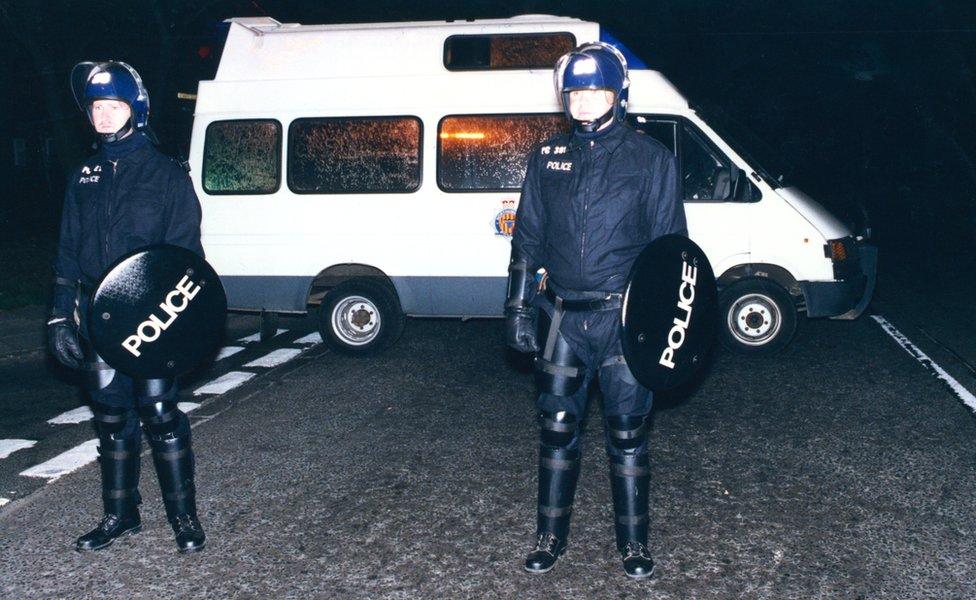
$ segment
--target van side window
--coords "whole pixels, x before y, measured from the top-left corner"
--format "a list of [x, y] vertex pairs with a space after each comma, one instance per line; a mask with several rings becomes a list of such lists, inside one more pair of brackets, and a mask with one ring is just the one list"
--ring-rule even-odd
[[412, 116], [385, 117], [309, 118], [293, 120], [289, 128], [288, 186], [293, 192], [325, 194], [348, 193], [403, 193], [417, 191], [421, 182], [421, 144], [422, 126], [419, 118]]
[[636, 130], [653, 137], [678, 156], [684, 202], [720, 202], [757, 200], [762, 196], [728, 157], [713, 144], [694, 126], [682, 118], [659, 115], [628, 115], [628, 120]]
[[230, 121], [216, 121], [209, 124], [206, 131], [203, 157], [202, 182], [204, 191], [209, 194], [270, 194], [278, 190], [280, 184], [281, 164], [281, 139], [282, 125], [276, 120], [234, 120]]
[[492, 35], [454, 35], [447, 38], [444, 45], [444, 66], [451, 71], [472, 70], [527, 69], [552, 69], [559, 57], [576, 47], [575, 35], [567, 32], [557, 33]]
[[681, 129], [681, 151], [680, 156], [682, 183], [686, 201], [728, 201], [732, 199], [734, 169], [731, 162], [726, 156], [704, 139], [703, 135], [688, 124], [684, 124]]
[[532, 149], [557, 133], [569, 131], [567, 119], [561, 114], [536, 114], [532, 115], [480, 115], [444, 117], [439, 124], [437, 173], [439, 187], [447, 192], [519, 190], [525, 176], [528, 154]]

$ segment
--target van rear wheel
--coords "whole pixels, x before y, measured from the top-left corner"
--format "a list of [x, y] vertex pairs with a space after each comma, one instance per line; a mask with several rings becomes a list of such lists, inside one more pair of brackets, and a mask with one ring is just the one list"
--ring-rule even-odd
[[738, 353], [759, 355], [773, 353], [785, 347], [793, 337], [797, 327], [797, 314], [792, 298], [784, 288], [770, 280], [751, 278], [738, 281], [722, 291], [719, 298], [722, 318], [722, 341], [724, 346]]
[[343, 354], [363, 356], [376, 354], [391, 346], [401, 336], [405, 323], [405, 318], [394, 290], [390, 285], [373, 279], [358, 278], [345, 281], [328, 292], [325, 296], [319, 310], [319, 330], [324, 341], [333, 349]]

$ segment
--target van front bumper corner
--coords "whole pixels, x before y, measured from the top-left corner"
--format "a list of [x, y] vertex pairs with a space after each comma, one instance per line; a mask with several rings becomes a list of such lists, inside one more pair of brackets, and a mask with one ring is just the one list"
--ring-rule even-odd
[[862, 241], [857, 244], [859, 268], [860, 274], [842, 280], [825, 282], [798, 281], [804, 296], [808, 317], [828, 317], [840, 320], [853, 320], [860, 316], [866, 309], [872, 298], [876, 284], [878, 251], [876, 246], [868, 244]]

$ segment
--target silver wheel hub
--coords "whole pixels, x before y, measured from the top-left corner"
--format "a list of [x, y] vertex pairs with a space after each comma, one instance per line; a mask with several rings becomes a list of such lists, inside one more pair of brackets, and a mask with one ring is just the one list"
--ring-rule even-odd
[[737, 340], [747, 345], [756, 346], [766, 344], [776, 337], [780, 330], [782, 322], [782, 317], [779, 307], [773, 299], [763, 294], [753, 293], [742, 296], [733, 303], [728, 312], [727, 323], [729, 329]]
[[339, 301], [332, 310], [331, 323], [333, 331], [343, 343], [356, 346], [367, 344], [376, 338], [380, 331], [381, 325], [380, 313], [376, 306], [370, 299], [360, 296], [348, 296]]

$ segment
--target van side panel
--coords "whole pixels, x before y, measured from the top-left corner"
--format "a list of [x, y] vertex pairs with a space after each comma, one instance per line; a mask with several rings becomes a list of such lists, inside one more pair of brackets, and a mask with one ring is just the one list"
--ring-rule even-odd
[[[507, 277], [395, 277], [391, 278], [400, 296], [401, 306], [405, 314], [417, 316], [502, 316], [507, 282]], [[415, 293], [421, 290], [426, 290], [426, 295]]]
[[221, 275], [220, 279], [226, 293], [228, 309], [263, 310], [281, 312], [305, 312], [309, 290], [314, 278], [307, 276], [263, 276]]

